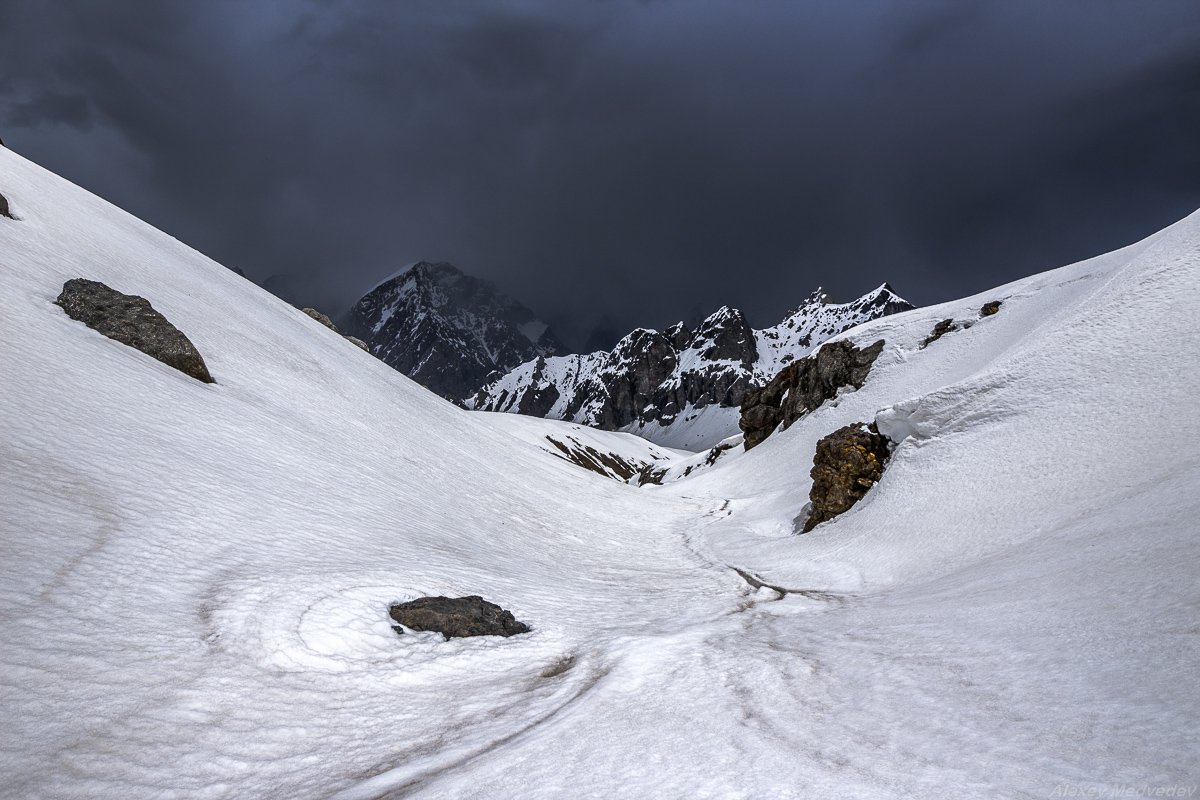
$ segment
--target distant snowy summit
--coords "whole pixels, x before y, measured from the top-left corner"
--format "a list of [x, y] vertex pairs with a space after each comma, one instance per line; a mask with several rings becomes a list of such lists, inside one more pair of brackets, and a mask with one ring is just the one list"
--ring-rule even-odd
[[341, 323], [347, 332], [365, 341], [372, 354], [437, 394], [460, 403], [475, 394], [485, 383], [534, 358], [562, 355], [567, 351], [551, 330], [531, 310], [496, 289], [491, 283], [470, 277], [448, 263], [419, 262], [375, 287], [353, 306]]
[[737, 432], [738, 409], [747, 390], [765, 385], [780, 369], [830, 338], [861, 323], [914, 308], [886, 284], [847, 304], [831, 304], [820, 289], [776, 326], [760, 330], [752, 329], [741, 311], [725, 306], [708, 317], [693, 331], [681, 322], [661, 331], [640, 328], [625, 336], [612, 351], [567, 356], [538, 355], [488, 384], [466, 403], [469, 408], [555, 418], [608, 430], [631, 431], [662, 445], [693, 449], [710, 446]]

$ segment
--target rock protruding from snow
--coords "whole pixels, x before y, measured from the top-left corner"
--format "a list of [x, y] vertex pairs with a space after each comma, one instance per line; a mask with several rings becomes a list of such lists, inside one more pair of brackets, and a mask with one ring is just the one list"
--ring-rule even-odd
[[843, 340], [824, 345], [814, 354], [788, 365], [764, 387], [747, 393], [742, 403], [739, 426], [744, 435], [744, 447], [748, 450], [761, 443], [780, 425], [785, 429], [801, 417], [816, 410], [825, 402], [835, 397], [842, 387], [861, 388], [874, 362], [884, 347], [884, 341], [880, 340], [862, 349], [849, 341]]
[[369, 351], [394, 368], [443, 397], [460, 403], [473, 395], [485, 382], [538, 357], [562, 355], [566, 350], [549, 327], [524, 306], [496, 289], [492, 284], [466, 275], [449, 263], [419, 262], [399, 275], [385, 281], [358, 300], [342, 323], [347, 332], [366, 342]]
[[992, 300], [982, 306], [979, 313], [980, 313], [980, 318], [997, 314], [1002, 304], [1002, 300]]
[[2, 194], [0, 194], [0, 216], [10, 219], [13, 219], [7, 198]]
[[[528, 632], [530, 627], [516, 620], [512, 613], [478, 596], [454, 598], [435, 596], [392, 605], [389, 609], [389, 615], [394, 621], [407, 628], [418, 631], [434, 631], [442, 633], [447, 638], [482, 636], [499, 636], [506, 637]], [[403, 633], [403, 629], [397, 629], [397, 633]]]
[[[478, 410], [524, 413], [561, 419], [607, 430], [629, 430], [654, 441], [681, 417], [692, 420], [697, 410], [710, 407], [737, 410], [750, 390], [767, 383], [784, 367], [834, 335], [874, 318], [913, 308], [885, 285], [849, 304], [830, 304], [819, 289], [777, 326], [755, 331], [740, 311], [725, 306], [705, 319], [692, 331], [680, 321], [661, 332], [639, 328], [622, 339], [612, 351], [528, 361], [485, 387], [466, 404]], [[735, 434], [736, 413], [705, 436], [707, 446]]]
[[818, 441], [811, 474], [812, 482], [810, 493], [811, 510], [802, 532], [809, 532], [818, 525], [847, 511], [863, 497], [881, 478], [890, 453], [888, 440], [880, 434], [874, 424], [855, 423], [844, 427]]
[[302, 312], [332, 331], [341, 335], [345, 339], [361, 349], [370, 352], [366, 342], [354, 336], [340, 333], [330, 317], [316, 309], [309, 307], [302, 308]]
[[302, 309], [305, 314], [331, 330], [337, 333], [337, 328], [329, 316], [311, 307], [306, 307]]
[[946, 334], [959, 329], [959, 327], [952, 318], [946, 318], [936, 323], [930, 333], [921, 343], [920, 348], [923, 349]]
[[78, 278], [67, 281], [56, 301], [71, 318], [81, 322], [107, 337], [134, 348], [204, 383], [215, 383], [202, 357], [191, 341], [145, 299], [139, 296], [123, 294], [100, 282]]

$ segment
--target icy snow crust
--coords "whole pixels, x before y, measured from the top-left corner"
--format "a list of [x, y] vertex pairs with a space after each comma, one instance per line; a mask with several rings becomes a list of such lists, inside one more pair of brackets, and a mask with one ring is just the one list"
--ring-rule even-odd
[[[2, 148], [0, 185], [21, 221], [0, 220], [3, 413], [0, 417], [0, 703], [0, 795], [16, 798], [621, 797], [1050, 797], [1057, 786], [1194, 784], [1200, 771], [1200, 693], [1196, 692], [1200, 465], [1193, 430], [1200, 358], [1194, 324], [1200, 273], [1200, 216], [1195, 215], [1132, 247], [943, 306], [885, 318], [843, 334], [857, 341], [888, 341], [866, 384], [757, 446], [666, 486], [637, 488], [589, 473], [544, 451], [533, 434], [451, 406], [230, 271]], [[146, 297], [198, 346], [218, 383], [204, 386], [67, 318], [52, 302], [64, 280], [79, 275]], [[900, 443], [884, 479], [854, 510], [804, 536], [793, 536], [816, 440], [843, 424], [876, 418]], [[385, 616], [389, 602], [430, 594], [483, 594], [535, 628], [524, 636], [443, 641], [437, 634], [395, 636]], [[939, 318], [971, 319], [985, 300], [1003, 299], [1001, 312], [919, 351], [917, 344]]]

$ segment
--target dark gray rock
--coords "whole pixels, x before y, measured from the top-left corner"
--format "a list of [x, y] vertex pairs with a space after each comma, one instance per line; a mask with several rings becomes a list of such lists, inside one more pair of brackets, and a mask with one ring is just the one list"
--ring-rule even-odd
[[812, 486], [810, 493], [811, 510], [802, 532], [808, 532], [818, 525], [847, 511], [865, 495], [881, 478], [890, 454], [889, 441], [872, 425], [856, 423], [844, 427], [818, 441], [811, 472]]
[[205, 383], [215, 383], [200, 354], [188, 338], [142, 297], [123, 294], [100, 282], [77, 278], [66, 282], [56, 302], [72, 318], [108, 337], [138, 350]]
[[460, 403], [473, 396], [484, 384], [521, 364], [539, 357], [565, 354], [566, 349], [547, 325], [539, 320], [531, 310], [498, 290], [494, 285], [465, 274], [449, 263], [420, 262], [401, 274], [380, 284], [360, 299], [340, 321], [344, 331], [366, 342], [370, 352], [392, 367], [444, 398]]
[[542, 381], [546, 365], [544, 357], [539, 356], [535, 365], [534, 386], [521, 397], [518, 406], [518, 413], [529, 416], [546, 417], [560, 396], [558, 389], [551, 383]]
[[706, 359], [739, 362], [747, 368], [757, 360], [757, 347], [753, 330], [740, 310], [724, 307], [706, 319], [697, 330], [689, 345], [700, 350], [702, 357]]
[[764, 440], [781, 424], [785, 430], [798, 419], [820, 407], [823, 403], [835, 397], [842, 387], [861, 388], [874, 362], [885, 346], [882, 339], [862, 349], [849, 341], [843, 340], [823, 346], [814, 354], [790, 364], [782, 370], [763, 388], [747, 392], [742, 402], [739, 426], [743, 432], [745, 449], [749, 450]]
[[921, 343], [920, 348], [923, 349], [936, 340], [948, 333], [959, 329], [957, 325], [951, 317], [940, 321], [935, 325], [931, 332]]
[[10, 219], [13, 219], [7, 198], [2, 194], [0, 194], [0, 216]]
[[681, 350], [687, 347], [688, 343], [692, 340], [694, 334], [682, 321], [676, 323], [665, 330], [663, 334], [676, 350]]
[[434, 631], [442, 633], [447, 638], [495, 635], [505, 637], [528, 632], [531, 628], [516, 620], [510, 612], [477, 596], [454, 598], [437, 596], [419, 598], [412, 601], [393, 605], [388, 609], [391, 619], [408, 628], [419, 631]]

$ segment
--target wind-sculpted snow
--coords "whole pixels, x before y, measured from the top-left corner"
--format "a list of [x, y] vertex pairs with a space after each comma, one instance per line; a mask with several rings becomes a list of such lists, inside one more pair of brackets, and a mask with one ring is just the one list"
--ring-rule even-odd
[[[1200, 462], [1188, 433], [1200, 381], [1192, 320], [1200, 279], [1200, 215], [1132, 247], [946, 305], [881, 319], [842, 334], [856, 343], [887, 342], [861, 389], [838, 396], [749, 452], [731, 448], [708, 464], [598, 432], [587, 444], [660, 459], [675, 472], [660, 486], [627, 486], [556, 457], [541, 439], [571, 426], [532, 418], [524, 428], [453, 407], [228, 270], [8, 151], [0, 151], [0, 176], [23, 221], [0, 227], [4, 400], [0, 417], [0, 775], [0, 796], [16, 798], [733, 797], [1051, 797], [1058, 788], [1194, 785], [1200, 772], [1200, 698], [1194, 690]], [[52, 302], [64, 279], [82, 273], [144, 296], [190, 336], [222, 383], [205, 385], [69, 320]], [[815, 442], [848, 423], [871, 420], [897, 444], [884, 476], [852, 510], [798, 537]], [[422, 596], [482, 595], [533, 628], [510, 638], [393, 633], [387, 607]], [[1003, 300], [1001, 311], [922, 350], [918, 347], [938, 319], [975, 317], [988, 300]]]

